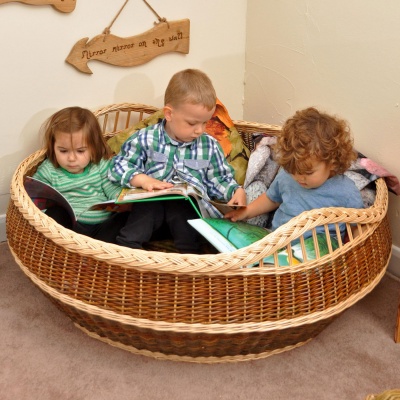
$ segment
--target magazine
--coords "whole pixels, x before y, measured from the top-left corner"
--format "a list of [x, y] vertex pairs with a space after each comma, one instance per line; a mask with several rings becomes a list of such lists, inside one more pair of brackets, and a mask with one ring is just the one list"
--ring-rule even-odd
[[[179, 183], [170, 188], [158, 190], [148, 191], [141, 188], [123, 188], [115, 200], [110, 200], [98, 203], [88, 208], [88, 210], [101, 210], [113, 212], [121, 212], [130, 210], [134, 202], [147, 201], [181, 199], [185, 199], [189, 200], [200, 218], [208, 214], [203, 210], [199, 201], [202, 197], [200, 193], [193, 187], [185, 183]], [[51, 186], [43, 182], [32, 177], [26, 177], [24, 183], [25, 189], [32, 200], [39, 209], [44, 210], [52, 206], [57, 205], [61, 206], [66, 209], [72, 220], [76, 221], [77, 217], [67, 199], [61, 193]], [[221, 203], [216, 201], [210, 201], [223, 215], [234, 208], [225, 203]]]
[[[241, 221], [233, 222], [228, 219], [220, 218], [203, 218], [188, 220], [188, 223], [192, 226], [219, 251], [224, 253], [234, 251], [248, 246], [263, 238], [271, 232], [270, 230]], [[298, 242], [291, 246], [292, 255], [289, 263], [289, 255], [285, 249], [277, 253], [279, 266], [285, 266], [292, 265], [303, 262], [304, 260], [301, 244]], [[304, 244], [307, 260], [316, 259], [316, 254], [313, 236], [304, 239]], [[329, 253], [329, 249], [325, 234], [317, 233], [316, 238], [318, 245], [320, 257]], [[332, 235], [330, 238], [332, 250], [338, 249], [338, 242]], [[262, 261], [267, 264], [274, 264], [274, 256], [268, 256]]]

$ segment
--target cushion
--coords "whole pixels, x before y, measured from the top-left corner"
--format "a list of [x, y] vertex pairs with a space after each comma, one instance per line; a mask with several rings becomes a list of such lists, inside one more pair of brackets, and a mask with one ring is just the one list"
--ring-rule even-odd
[[[244, 143], [241, 136], [235, 127], [224, 105], [218, 99], [216, 109], [212, 117], [206, 126], [206, 132], [212, 136], [218, 141], [222, 148], [225, 156], [228, 162], [233, 168], [236, 181], [241, 185], [244, 183], [250, 152]], [[130, 127], [119, 132], [107, 141], [108, 144], [114, 153], [118, 153], [123, 143], [133, 134], [140, 129], [153, 125], [161, 121], [164, 117], [163, 110], [159, 110], [145, 119]]]
[[158, 110], [145, 119], [119, 132], [109, 139], [107, 142], [112, 151], [116, 154], [119, 152], [122, 145], [132, 134], [139, 130], [148, 126], [153, 125], [159, 122], [161, 122], [164, 117], [162, 110]]
[[235, 178], [240, 185], [244, 184], [248, 163], [250, 155], [250, 151], [245, 144], [240, 134], [237, 130], [225, 106], [217, 99], [216, 109], [212, 117], [208, 122], [205, 129], [207, 133], [214, 137], [220, 144], [224, 152], [225, 157], [234, 170]]

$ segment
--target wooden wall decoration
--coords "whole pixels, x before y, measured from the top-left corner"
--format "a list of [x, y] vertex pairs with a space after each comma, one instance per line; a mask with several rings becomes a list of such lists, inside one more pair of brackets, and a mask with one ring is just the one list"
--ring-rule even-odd
[[72, 12], [75, 8], [76, 4], [76, 0], [0, 0], [0, 4], [3, 4], [13, 2], [17, 2], [26, 4], [31, 5], [51, 5], [56, 9], [59, 11], [63, 12], [68, 13]]
[[92, 72], [87, 65], [89, 61], [96, 60], [118, 66], [130, 67], [142, 64], [147, 62], [159, 55], [168, 52], [177, 52], [188, 54], [189, 50], [190, 30], [190, 20], [186, 19], [171, 21], [163, 19], [162, 22], [157, 23], [155, 27], [142, 34], [125, 38], [116, 36], [109, 33], [105, 33], [96, 36], [89, 41], [87, 37], [79, 40], [73, 47], [66, 60], [70, 64], [82, 72], [92, 74]]

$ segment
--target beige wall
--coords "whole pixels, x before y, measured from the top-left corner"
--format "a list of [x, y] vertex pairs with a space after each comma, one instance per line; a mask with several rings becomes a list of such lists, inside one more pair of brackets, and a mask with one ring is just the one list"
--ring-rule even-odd
[[[176, 0], [168, 1], [154, 0], [150, 2], [160, 16], [172, 20], [187, 18], [191, 21], [190, 50], [188, 55], [169, 53], [162, 55], [143, 65], [129, 68], [117, 67], [95, 61], [89, 63], [93, 75], [82, 74], [64, 61], [75, 43], [81, 38], [98, 36], [111, 22], [124, 2], [105, 0], [76, 0], [76, 10], [69, 14], [60, 13], [50, 6], [34, 6], [17, 3], [0, 4], [0, 63], [1, 67], [0, 82], [0, 240], [5, 240], [4, 229], [5, 213], [9, 198], [9, 186], [12, 174], [21, 160], [40, 146], [38, 130], [43, 121], [59, 108], [76, 105], [93, 109], [103, 105], [119, 102], [135, 102], [162, 106], [165, 87], [172, 74], [179, 70], [190, 67], [203, 69], [210, 76], [220, 98], [226, 105], [235, 119], [242, 118], [243, 83], [245, 51], [245, 28], [246, 0], [231, 0], [228, 8], [224, 0]], [[124, 37], [138, 35], [152, 28], [156, 18], [143, 1], [130, 1], [112, 27], [111, 33]]]
[[[5, 240], [4, 231], [5, 213], [9, 198], [9, 184], [15, 168], [22, 159], [40, 146], [37, 132], [44, 119], [61, 107], [76, 105], [92, 108], [111, 103], [130, 101], [162, 106], [163, 90], [174, 71], [189, 67], [201, 68], [210, 75], [221, 99], [227, 106], [232, 117], [280, 124], [297, 109], [313, 105], [341, 115], [351, 123], [357, 148], [395, 174], [400, 177], [399, 149], [400, 139], [400, 67], [400, 3], [396, 0], [330, 0], [231, 0], [228, 8], [225, 1], [174, 0], [173, 4], [158, 0], [151, 3], [160, 15], [171, 20], [189, 18], [191, 22], [191, 44], [189, 55], [171, 53], [162, 55], [143, 65], [129, 68], [117, 67], [94, 61], [89, 64], [94, 75], [80, 73], [64, 61], [77, 39], [97, 36], [109, 25], [121, 5], [107, 0], [78, 0], [75, 12], [65, 15], [48, 6], [32, 6], [16, 3], [0, 5], [1, 68], [0, 81], [0, 240]], [[129, 2], [112, 28], [112, 33], [124, 37], [140, 34], [151, 28], [156, 18], [142, 2]], [[390, 195], [390, 216], [395, 245], [400, 248], [400, 198]], [[243, 96], [246, 101], [242, 112]]]
[[[280, 124], [298, 109], [314, 105], [326, 111], [337, 114], [348, 120], [352, 128], [357, 149], [400, 178], [400, 2], [396, 0], [266, 0], [248, 0], [247, 23], [244, 119]], [[389, 213], [395, 246], [400, 247], [400, 198], [390, 194]]]

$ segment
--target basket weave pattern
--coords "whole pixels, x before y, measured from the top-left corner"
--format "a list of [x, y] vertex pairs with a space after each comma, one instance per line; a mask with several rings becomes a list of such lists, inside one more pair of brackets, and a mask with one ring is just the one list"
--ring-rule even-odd
[[[38, 287], [83, 330], [90, 335], [130, 351], [156, 357], [202, 362], [234, 361], [264, 357], [303, 344], [318, 334], [337, 316], [372, 290], [383, 276], [391, 253], [391, 236], [386, 215], [388, 199], [387, 189], [383, 180], [378, 180], [376, 200], [372, 207], [362, 210], [335, 208], [315, 210], [303, 213], [255, 244], [229, 254], [185, 255], [153, 251], [135, 250], [98, 241], [63, 228], [36, 208], [23, 188], [23, 177], [32, 174], [44, 157], [43, 151], [38, 151], [25, 159], [16, 170], [11, 185], [11, 199], [7, 213], [7, 235], [10, 248], [21, 268]], [[319, 226], [340, 222], [358, 224], [359, 235], [325, 256], [287, 267], [278, 267], [262, 264], [262, 259], [290, 245], [291, 241], [301, 236], [304, 232]], [[136, 104], [120, 104], [106, 107], [96, 112], [105, 135], [109, 137], [157, 110], [153, 107]], [[280, 134], [277, 126], [235, 120], [235, 125], [247, 143], [251, 144], [251, 132]], [[253, 263], [260, 263], [257, 268], [246, 268]]]

